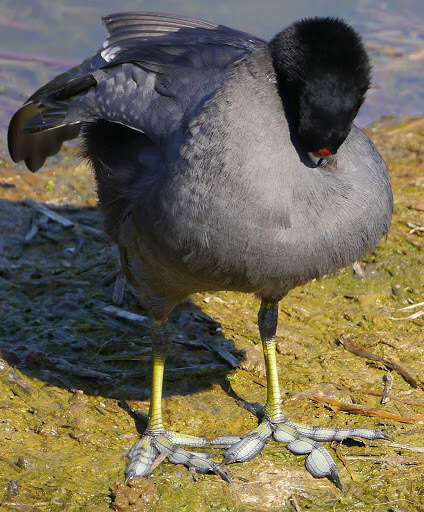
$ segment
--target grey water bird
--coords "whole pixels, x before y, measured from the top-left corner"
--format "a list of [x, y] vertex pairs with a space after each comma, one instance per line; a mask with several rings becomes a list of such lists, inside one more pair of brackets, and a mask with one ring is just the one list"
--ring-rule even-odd
[[[142, 12], [107, 15], [103, 20], [110, 35], [99, 52], [38, 90], [13, 117], [9, 129], [9, 151], [14, 161], [24, 160], [31, 172], [39, 169], [47, 157], [58, 152], [63, 141], [82, 135], [86, 156], [94, 168], [106, 230], [119, 246], [123, 270], [153, 318], [153, 377], [148, 429], [128, 454], [127, 479], [148, 475], [158, 454], [166, 453], [168, 460], [201, 472], [214, 472], [229, 481], [224, 464], [247, 461], [260, 452], [269, 438], [285, 443], [294, 454], [307, 454], [305, 466], [314, 477], [329, 477], [341, 488], [336, 465], [320, 442], [349, 438], [382, 439], [389, 437], [377, 430], [306, 427], [291, 423], [281, 410], [275, 351], [275, 339], [279, 301], [293, 288], [352, 263], [371, 250], [388, 231], [392, 212], [392, 193], [385, 164], [369, 138], [352, 123], [370, 84], [370, 65], [359, 35], [341, 20], [332, 18], [306, 18], [284, 29], [269, 42], [231, 28], [182, 17]], [[162, 386], [165, 358], [171, 349], [167, 318], [172, 309], [192, 292], [230, 290], [254, 293], [262, 299], [258, 320], [267, 371], [267, 400], [259, 415], [259, 426], [250, 432], [211, 440], [172, 432], [163, 426], [161, 408]], [[211, 460], [207, 454], [185, 450], [182, 446], [202, 447], [209, 444], [227, 447], [221, 465]]]

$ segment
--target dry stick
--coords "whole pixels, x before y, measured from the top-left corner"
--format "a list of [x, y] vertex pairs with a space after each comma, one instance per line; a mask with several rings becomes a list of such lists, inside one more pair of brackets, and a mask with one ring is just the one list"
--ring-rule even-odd
[[24, 242], [25, 244], [29, 244], [33, 238], [37, 235], [38, 231], [38, 224], [33, 219], [31, 223], [30, 229], [28, 231], [25, 235], [24, 238]]
[[[323, 383], [324, 384], [329, 384], [335, 387], [339, 390], [347, 391], [351, 393], [362, 393], [368, 395], [382, 397], [384, 392], [351, 387], [340, 383], [333, 382]], [[395, 395], [388, 393], [388, 397], [393, 400], [397, 401], [405, 405], [409, 405], [413, 406], [424, 407], [424, 402], [420, 402], [409, 400], [402, 399]], [[296, 401], [303, 398], [307, 398], [311, 396], [315, 391], [306, 391], [304, 392], [299, 392], [288, 398], [288, 401]]]
[[407, 222], [407, 226], [411, 228], [411, 230], [407, 233], [409, 234], [413, 234], [416, 232], [424, 232], [424, 226], [418, 225], [416, 225], [410, 222]]
[[390, 372], [384, 375], [383, 376], [383, 382], [384, 384], [383, 395], [380, 402], [382, 405], [388, 402], [390, 398], [389, 394], [392, 388], [393, 384], [393, 378]]
[[418, 307], [424, 306], [424, 302], [422, 302], [413, 304], [410, 305], [400, 309], [399, 311], [404, 311], [414, 309]]
[[103, 308], [103, 311], [112, 315], [118, 318], [125, 319], [139, 324], [146, 325], [151, 325], [151, 320], [149, 317], [136, 314], [117, 307], [110, 305]]
[[296, 512], [301, 512], [301, 510], [299, 506], [298, 502], [295, 495], [293, 495], [289, 497], [290, 504], [291, 503], [295, 509]]
[[45, 216], [67, 228], [77, 226], [80, 231], [87, 234], [102, 238], [105, 238], [106, 236], [104, 232], [86, 225], [78, 223], [77, 224], [73, 221], [64, 216], [57, 213], [52, 210], [45, 205], [29, 199], [24, 201], [24, 203]]
[[359, 261], [357, 261], [353, 263], [353, 269], [355, 273], [358, 277], [363, 278], [365, 277], [365, 273]]
[[394, 456], [376, 456], [366, 454], [362, 455], [350, 455], [345, 457], [349, 460], [364, 460], [364, 458], [371, 460], [376, 463], [382, 464], [384, 463], [389, 464], [395, 467], [403, 464], [406, 465], [417, 465], [421, 463], [419, 461], [410, 457]]
[[419, 379], [415, 377], [407, 370], [399, 364], [389, 360], [381, 357], [375, 354], [368, 352], [357, 346], [345, 337], [340, 337], [338, 340], [341, 345], [347, 350], [352, 353], [360, 357], [370, 360], [379, 362], [384, 364], [388, 368], [398, 372], [409, 384], [415, 388], [419, 387], [424, 390], [424, 385]]
[[[16, 53], [0, 51], [0, 59], [25, 62], [30, 62], [39, 63], [52, 66], [60, 66], [68, 68], [77, 65], [77, 63], [73, 61], [62, 60], [54, 59], [47, 57], [43, 56], [39, 56], [21, 55]], [[19, 28], [23, 28], [24, 24], [18, 24], [21, 25]]]
[[414, 320], [424, 315], [424, 310], [420, 310], [406, 317], [388, 317], [392, 320], [399, 321], [411, 320]]
[[[349, 386], [340, 383], [330, 382], [330, 384], [334, 386], [340, 390], [346, 390], [353, 393], [361, 393], [373, 396], [381, 397], [384, 396], [384, 392], [370, 390], [358, 388], [353, 388]], [[395, 395], [388, 393], [387, 396], [391, 399], [399, 402], [405, 405], [409, 405], [413, 406], [424, 407], [424, 402], [419, 402], [411, 400], [406, 399], [402, 399]]]
[[117, 274], [114, 285], [113, 289], [112, 300], [114, 304], [118, 305], [122, 305], [124, 301], [126, 288], [127, 286], [127, 282], [125, 277], [121, 271]]
[[424, 422], [424, 414], [418, 414], [408, 417], [398, 415], [381, 409], [371, 408], [357, 404], [349, 404], [332, 397], [327, 396], [321, 393], [316, 393], [309, 395], [312, 400], [328, 405], [333, 409], [351, 413], [383, 418], [398, 421], [404, 423], [419, 423]]
[[392, 447], [403, 449], [407, 450], [424, 454], [424, 447], [420, 446], [414, 446], [403, 444], [392, 442], [388, 443], [388, 445]]
[[49, 209], [48, 207], [41, 203], [38, 203], [32, 200], [26, 200], [25, 203], [27, 205], [54, 221], [66, 227], [70, 227], [74, 226], [74, 222], [67, 218]]
[[205, 349], [214, 352], [218, 355], [224, 360], [231, 366], [235, 368], [239, 367], [239, 360], [226, 349], [218, 345], [216, 345], [211, 342], [199, 340], [186, 340], [178, 336], [174, 341], [176, 343], [189, 346], [193, 346]]
[[161, 452], [154, 461], [151, 467], [150, 471], [152, 472], [157, 467], [164, 461], [168, 454], [167, 452]]
[[341, 450], [341, 443], [336, 443], [332, 442], [335, 444], [334, 448], [337, 455], [340, 460], [343, 464], [349, 475], [352, 481], [356, 481], [353, 475], [345, 457], [342, 451]]

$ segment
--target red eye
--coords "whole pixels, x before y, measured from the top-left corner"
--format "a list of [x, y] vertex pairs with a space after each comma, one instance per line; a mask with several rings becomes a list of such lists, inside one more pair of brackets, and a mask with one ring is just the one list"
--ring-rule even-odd
[[322, 157], [328, 156], [332, 154], [330, 150], [326, 148], [321, 148], [316, 151], [317, 154]]

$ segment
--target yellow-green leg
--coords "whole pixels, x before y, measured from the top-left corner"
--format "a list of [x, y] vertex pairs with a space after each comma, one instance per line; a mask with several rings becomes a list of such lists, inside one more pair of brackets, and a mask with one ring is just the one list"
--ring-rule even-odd
[[152, 366], [152, 373], [151, 396], [148, 421], [147, 430], [151, 432], [155, 432], [159, 433], [164, 431], [162, 420], [162, 407], [161, 402], [162, 398], [163, 380], [164, 375], [165, 359], [157, 352], [153, 349]]
[[207, 438], [182, 434], [166, 430], [163, 425], [162, 418], [162, 396], [165, 361], [165, 354], [169, 345], [166, 329], [166, 324], [162, 322], [153, 322], [152, 339], [153, 347], [151, 396], [147, 428], [141, 439], [131, 449], [128, 454], [128, 464], [126, 470], [126, 481], [141, 476], [148, 476], [155, 462], [163, 454], [171, 462], [177, 464], [184, 464], [190, 469], [202, 473], [213, 472], [221, 476], [224, 480], [229, 481], [226, 472], [214, 462], [210, 460], [208, 453], [202, 453], [187, 451], [179, 447], [179, 445], [198, 447], [206, 446], [209, 442]]
[[257, 427], [242, 437], [234, 436], [223, 436], [212, 441], [212, 445], [229, 446], [225, 452], [222, 464], [248, 461], [261, 452], [267, 440], [272, 436], [276, 441], [287, 443], [286, 448], [296, 454], [307, 454], [305, 465], [308, 471], [315, 477], [329, 477], [340, 489], [342, 488], [338, 473], [337, 467], [330, 454], [318, 441], [341, 441], [350, 437], [361, 437], [367, 439], [388, 439], [387, 435], [379, 431], [364, 429], [332, 429], [300, 426], [289, 421], [287, 417], [282, 413], [280, 405], [280, 395], [276, 357], [276, 347], [275, 338], [278, 316], [278, 301], [267, 301], [263, 300], [258, 315], [258, 322], [263, 348], [265, 362], [267, 383], [267, 397], [265, 405], [258, 416], [261, 421]]

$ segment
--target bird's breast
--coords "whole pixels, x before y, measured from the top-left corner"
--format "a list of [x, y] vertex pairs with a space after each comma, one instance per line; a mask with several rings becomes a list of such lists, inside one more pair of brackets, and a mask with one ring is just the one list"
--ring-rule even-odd
[[190, 126], [189, 135], [180, 150], [180, 155], [159, 194], [160, 230], [167, 245], [166, 252], [177, 256], [182, 271], [204, 285], [204, 289], [234, 289], [262, 294], [283, 294], [293, 287], [349, 264], [373, 249], [381, 237], [388, 231], [392, 209], [392, 196], [385, 164], [367, 136], [354, 127], [345, 142], [324, 168], [316, 166], [293, 146], [288, 125], [275, 84], [260, 79], [260, 73], [252, 74], [241, 66], [205, 105]]

